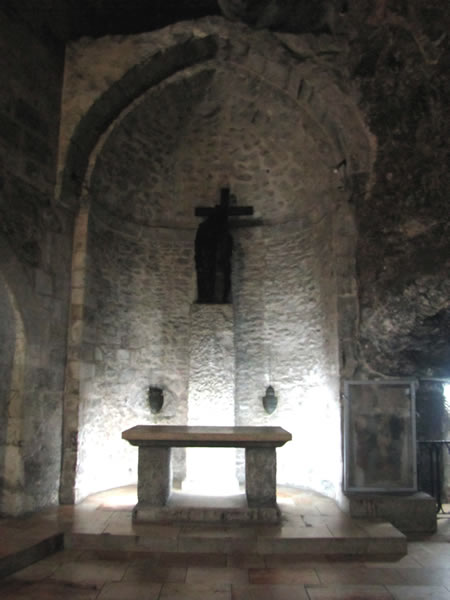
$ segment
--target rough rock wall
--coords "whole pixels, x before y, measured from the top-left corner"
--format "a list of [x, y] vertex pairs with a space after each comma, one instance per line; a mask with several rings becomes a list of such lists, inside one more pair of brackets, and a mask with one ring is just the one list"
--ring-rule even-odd
[[[25, 330], [25, 362], [22, 383], [23, 395], [20, 412], [20, 432], [15, 443], [24, 467], [24, 488], [17, 489], [17, 506], [24, 510], [30, 510], [56, 502], [59, 479], [62, 417], [61, 396], [63, 384], [67, 319], [71, 238], [66, 215], [55, 210], [52, 203], [53, 197], [63, 63], [63, 48], [38, 38], [0, 12], [0, 70], [2, 74], [2, 92], [0, 96], [0, 270], [22, 316]], [[7, 357], [12, 351], [9, 338], [8, 347], [0, 349]], [[9, 315], [2, 312], [1, 319]], [[3, 412], [5, 400], [2, 396]]]
[[450, 120], [448, 112], [450, 43], [448, 33], [450, 26], [450, 5], [440, 0], [376, 0], [322, 1], [314, 4], [303, 2], [220, 0], [221, 11], [230, 19], [244, 21], [251, 26], [295, 33], [328, 31], [350, 44], [349, 65], [362, 94], [361, 105], [377, 145], [376, 173], [371, 182], [371, 193], [354, 194], [359, 240], [357, 248], [360, 326], [354, 333], [360, 342], [357, 359], [360, 376], [450, 375], [449, 259], [449, 148]]
[[355, 28], [352, 43], [353, 73], [362, 90], [362, 106], [378, 145], [376, 172], [370, 197], [355, 199], [359, 233], [358, 268], [361, 309], [361, 358], [365, 371], [393, 375], [413, 375], [450, 376], [450, 288], [449, 161], [450, 118], [448, 114], [450, 42], [448, 34], [450, 23], [450, 8], [447, 2], [413, 0], [406, 2], [384, 0], [375, 3], [364, 2], [352, 3], [349, 15]]

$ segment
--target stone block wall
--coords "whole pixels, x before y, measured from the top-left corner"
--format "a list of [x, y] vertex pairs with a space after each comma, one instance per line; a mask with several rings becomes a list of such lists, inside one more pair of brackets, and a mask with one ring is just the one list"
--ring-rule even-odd
[[[77, 493], [80, 497], [93, 490], [136, 482], [137, 450], [121, 439], [121, 431], [138, 424], [181, 424], [187, 422], [187, 399], [189, 380], [189, 354], [190, 308], [194, 298], [193, 250], [193, 231], [183, 232], [134, 226], [134, 235], [124, 236], [119, 228], [115, 231], [108, 227], [94, 211], [89, 228], [84, 331], [80, 384], [80, 404], [78, 450]], [[151, 385], [164, 389], [164, 404], [160, 413], [152, 415], [148, 402], [148, 390]], [[180, 480], [184, 475], [183, 452], [178, 452], [179, 458], [174, 465], [174, 477]]]
[[[2, 74], [0, 101], [0, 277], [9, 297], [9, 309], [3, 301], [1, 314], [3, 337], [0, 352], [3, 371], [2, 381], [12, 383], [0, 396], [0, 409], [3, 437], [6, 427], [7, 445], [0, 453], [4, 457], [0, 462], [0, 510], [10, 514], [31, 510], [57, 502], [61, 454], [62, 398], [65, 359], [71, 244], [71, 220], [69, 215], [54, 205], [54, 190], [64, 52], [64, 47], [6, 16], [0, 9], [0, 70]], [[2, 322], [11, 318], [11, 309], [14, 315], [7, 325]]]
[[[12, 373], [14, 364], [15, 352], [16, 332], [15, 315], [10, 300], [8, 291], [3, 280], [0, 280], [0, 313], [2, 316], [0, 328], [0, 347], [2, 350], [0, 357], [0, 397], [2, 401], [0, 404], [0, 460], [2, 479], [4, 482], [3, 475], [5, 455], [7, 441], [8, 419], [8, 404], [4, 399], [8, 398], [12, 380]], [[3, 487], [0, 483], [0, 489]]]
[[[195, 272], [193, 254], [193, 232], [137, 228], [132, 239], [108, 227], [93, 214], [89, 230], [86, 311], [86, 333], [84, 337], [78, 451], [77, 493], [81, 497], [90, 491], [135, 482], [137, 462], [136, 450], [121, 440], [121, 431], [136, 424], [186, 424], [188, 420], [190, 313], [195, 297]], [[278, 482], [307, 486], [335, 496], [338, 492], [341, 472], [340, 451], [340, 411], [337, 378], [337, 354], [335, 281], [322, 265], [332, 265], [329, 216], [323, 224], [301, 223], [235, 230], [233, 293], [235, 370], [235, 421], [237, 425], [281, 425], [293, 433], [294, 441], [279, 451]], [[150, 384], [164, 388], [165, 403], [159, 415], [152, 415], [146, 399]], [[263, 410], [262, 397], [268, 384], [275, 386], [279, 402], [278, 410], [269, 417]], [[174, 474], [176, 481], [184, 478], [184, 456], [178, 451]], [[211, 424], [212, 415], [205, 414], [203, 424]], [[237, 472], [243, 477], [241, 453]], [[212, 406], [222, 399], [212, 398]]]
[[[341, 472], [338, 335], [354, 344], [356, 295], [352, 267], [354, 229], [346, 223], [353, 173], [371, 169], [371, 150], [350, 89], [335, 81], [336, 73], [327, 62], [327, 42], [334, 57], [345, 50], [328, 38], [319, 44], [310, 37], [272, 36], [213, 19], [133, 37], [84, 40], [70, 46], [67, 54], [60, 168], [62, 201], [70, 205], [80, 193], [88, 218], [80, 298], [80, 341], [74, 352], [74, 406], [79, 398], [78, 423], [65, 435], [67, 448], [73, 442], [70, 470], [77, 473], [77, 497], [98, 489], [134, 480], [136, 459], [120, 440], [120, 431], [140, 421], [155, 423], [145, 404], [146, 385], [165, 386], [176, 407], [163, 422], [186, 422], [189, 374], [187, 317], [195, 297], [194, 235], [199, 221], [194, 215], [195, 206], [217, 204], [221, 187], [231, 186], [232, 202], [255, 207], [252, 219], [233, 219], [233, 291], [236, 409], [237, 424], [279, 424], [295, 430], [295, 441], [280, 452], [279, 482], [311, 486], [332, 496], [339, 493]], [[262, 397], [268, 384], [274, 385], [281, 405], [271, 418], [262, 410]], [[98, 445], [103, 469], [89, 464], [89, 457]], [[341, 323], [337, 308], [338, 302], [349, 306]], [[176, 469], [181, 477], [184, 461], [180, 452]], [[298, 469], [302, 456], [309, 459]]]
[[[278, 481], [310, 487], [334, 496], [340, 486], [340, 411], [337, 376], [337, 341], [336, 286], [334, 277], [324, 272], [333, 262], [330, 245], [328, 216], [324, 225], [313, 223], [308, 219], [296, 222], [243, 232], [238, 237], [243, 256], [241, 270], [235, 276], [236, 303], [236, 424], [280, 425], [293, 434], [293, 441], [278, 450]], [[278, 408], [270, 416], [264, 411], [262, 400], [268, 384], [273, 386], [278, 399]], [[238, 472], [243, 477], [242, 453]]]

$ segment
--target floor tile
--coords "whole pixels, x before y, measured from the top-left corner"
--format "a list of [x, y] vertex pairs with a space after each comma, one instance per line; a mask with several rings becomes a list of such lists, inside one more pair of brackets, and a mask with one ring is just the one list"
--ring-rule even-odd
[[24, 581], [15, 580], [8, 578], [9, 579], [0, 580], [0, 598], [3, 600], [14, 600], [18, 597], [21, 590], [25, 587], [27, 587]]
[[180, 531], [180, 538], [186, 537], [197, 538], [219, 538], [242, 537], [248, 538], [249, 537], [257, 537], [253, 527], [237, 527], [233, 528], [216, 526], [204, 526], [206, 527], [198, 526], [197, 527], [191, 526], [183, 526]]
[[416, 566], [427, 568], [433, 567], [440, 568], [449, 568], [450, 562], [450, 556], [444, 553], [442, 554], [432, 554], [418, 558], [414, 557], [414, 559], [417, 563]]
[[227, 558], [227, 567], [232, 567], [248, 569], [249, 568], [265, 568], [266, 566], [264, 556], [256, 554], [229, 554]]
[[362, 520], [359, 523], [360, 527], [365, 531], [372, 537], [376, 538], [379, 537], [386, 537], [399, 538], [403, 539], [406, 537], [401, 532], [396, 529], [390, 524], [386, 522], [373, 522]]
[[265, 568], [272, 568], [296, 569], [301, 568], [315, 568], [320, 565], [324, 566], [330, 564], [326, 556], [316, 555], [312, 555], [282, 554], [265, 555]]
[[407, 568], [400, 570], [403, 577], [403, 582], [407, 585], [450, 585], [450, 559], [447, 563], [447, 568]]
[[[10, 550], [28, 547], [44, 536], [62, 527], [68, 532], [79, 531], [65, 538], [72, 547], [48, 557], [0, 582], [0, 600], [146, 600], [195, 599], [238, 600], [313, 600], [337, 599], [392, 600], [419, 600], [423, 598], [450, 600], [450, 529], [444, 529], [450, 519], [438, 523], [440, 530], [436, 535], [408, 543], [408, 555], [396, 561], [384, 554], [373, 560], [367, 556], [349, 562], [348, 552], [362, 550], [367, 536], [372, 535], [371, 548], [374, 553], [385, 535], [391, 536], [394, 550], [406, 540], [386, 523], [371, 523], [360, 519], [357, 526], [338, 510], [334, 510], [331, 501], [305, 492], [285, 490], [285, 510], [283, 526], [255, 527], [209, 527], [132, 524], [131, 511], [132, 503], [125, 507], [119, 498], [114, 501], [118, 508], [114, 510], [108, 499], [110, 492], [104, 492], [75, 507], [62, 506], [22, 519], [0, 519], [0, 561]], [[356, 535], [351, 541], [344, 537], [349, 531]]]
[[[130, 562], [142, 556], [143, 552], [115, 549], [91, 549], [89, 550], [77, 549], [79, 556], [79, 560], [83, 561], [96, 560], [123, 561]], [[144, 553], [148, 557], [150, 553]]]
[[355, 526], [351, 526], [347, 524], [330, 523], [325, 525], [333, 536], [337, 538], [363, 538], [367, 539], [368, 535], [366, 531], [362, 528]]
[[[388, 584], [401, 584], [406, 582], [400, 573], [400, 570], [393, 569], [387, 569], [360, 567], [351, 567], [353, 566], [344, 567], [340, 566], [326, 567], [318, 566], [317, 571], [320, 582], [325, 585], [336, 584], [379, 584], [383, 585]], [[401, 570], [402, 574], [404, 569]]]
[[123, 581], [134, 581], [138, 582], [145, 581], [157, 583], [173, 582], [174, 583], [184, 583], [186, 579], [186, 575], [187, 569], [180, 567], [164, 567], [156, 565], [153, 566], [141, 561], [137, 562], [136, 561], [130, 566], [129, 566], [123, 578]]
[[205, 568], [193, 567], [187, 569], [186, 583], [195, 584], [205, 584], [205, 585], [221, 583], [234, 584], [245, 584], [249, 582], [247, 569], [233, 568]]
[[311, 568], [298, 568], [294, 569], [272, 568], [265, 569], [249, 569], [249, 582], [252, 584], [287, 584], [291, 585], [306, 584], [316, 584], [320, 583], [316, 571]]
[[232, 600], [310, 600], [303, 585], [286, 585], [282, 584], [274, 585], [232, 585]]
[[163, 525], [147, 523], [133, 523], [131, 516], [120, 513], [116, 513], [108, 522], [104, 529], [105, 534], [106, 533], [117, 535], [132, 535], [145, 536], [155, 538], [177, 538], [180, 532], [180, 527], [169, 525]]
[[46, 562], [43, 560], [35, 563], [24, 569], [19, 570], [11, 575], [11, 578], [26, 581], [36, 581], [48, 578], [59, 568], [59, 564]]
[[73, 549], [65, 548], [48, 556], [40, 561], [47, 564], [51, 564], [62, 565], [69, 562], [82, 561], [83, 559], [82, 557], [83, 551], [79, 549]]
[[374, 585], [346, 585], [342, 586], [307, 586], [307, 592], [310, 600], [392, 600], [392, 596], [384, 586]]
[[143, 583], [133, 582], [119, 582], [106, 584], [102, 589], [97, 599], [98, 600], [158, 600], [162, 585], [161, 583], [151, 583], [147, 582]]
[[243, 553], [250, 554], [256, 552], [258, 542], [256, 536], [231, 536], [228, 534], [215, 537], [206, 535], [205, 536], [197, 535], [190, 536], [186, 535], [180, 537], [178, 541], [178, 551], [186, 553], [188, 552], [201, 553], [220, 553], [224, 554], [233, 553]]
[[319, 557], [331, 553], [333, 540], [330, 533], [330, 538], [305, 538], [297, 539], [293, 538], [289, 539], [275, 539], [260, 537], [257, 546], [258, 553], [266, 555], [287, 554], [312, 554]]
[[227, 567], [227, 556], [223, 554], [190, 553], [169, 553], [161, 553], [155, 557], [157, 566], [174, 567]]
[[387, 586], [387, 588], [394, 598], [396, 600], [450, 600], [450, 592], [441, 586], [430, 586], [424, 585], [422, 586], [418, 585], [416, 586]]
[[332, 535], [328, 528], [324, 525], [320, 525], [316, 527], [302, 527], [284, 526], [280, 527], [274, 526], [265, 526], [258, 528], [258, 536], [262, 538], [281, 538], [285, 539], [294, 538], [307, 538], [316, 537], [331, 538]]
[[345, 527], [359, 527], [355, 521], [346, 514], [340, 513], [341, 514], [331, 516], [327, 515], [304, 515], [303, 520], [306, 526], [314, 526], [314, 527], [322, 525], [328, 526]]
[[370, 568], [417, 568], [421, 566], [419, 562], [413, 557], [408, 554], [408, 555], [395, 560], [389, 561], [377, 560], [371, 561], [367, 561], [363, 563], [364, 566]]
[[26, 584], [16, 592], [16, 594], [9, 597], [1, 595], [2, 600], [95, 600], [98, 594], [98, 590], [95, 585], [77, 585], [51, 581], [42, 581], [44, 582]]
[[126, 563], [115, 561], [81, 561], [79, 562], [70, 562], [58, 567], [52, 575], [51, 579], [68, 583], [92, 585], [100, 586], [107, 582], [116, 581], [120, 581], [123, 577], [127, 568]]
[[180, 584], [168, 583], [163, 585], [159, 599], [160, 600], [231, 600], [231, 586], [228, 584], [212, 584], [208, 585], [198, 584]]

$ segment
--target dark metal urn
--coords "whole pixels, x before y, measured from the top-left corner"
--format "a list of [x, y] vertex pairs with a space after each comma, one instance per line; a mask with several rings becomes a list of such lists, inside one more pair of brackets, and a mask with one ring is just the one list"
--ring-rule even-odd
[[150, 409], [153, 414], [159, 413], [163, 407], [164, 399], [163, 391], [161, 388], [154, 386], [150, 386], [148, 393], [148, 398]]
[[273, 387], [268, 385], [265, 395], [263, 397], [263, 405], [265, 410], [268, 414], [272, 414], [276, 410], [277, 406], [278, 400]]

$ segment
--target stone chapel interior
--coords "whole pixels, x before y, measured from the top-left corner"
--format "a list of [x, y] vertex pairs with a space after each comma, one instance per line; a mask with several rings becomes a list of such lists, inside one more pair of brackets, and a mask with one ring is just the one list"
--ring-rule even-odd
[[[450, 315], [448, 175], [449, 13], [446, 3], [390, 0], [259, 1], [225, 0], [82, 2], [42, 2], [4, 0], [0, 8], [0, 380], [0, 515], [17, 515], [60, 503], [73, 504], [98, 491], [136, 483], [137, 450], [121, 439], [121, 431], [138, 424], [280, 426], [292, 433], [292, 441], [278, 449], [277, 483], [317, 491], [345, 506], [344, 454], [346, 446], [344, 419], [345, 381], [408, 381], [415, 393], [414, 424], [418, 440], [449, 439]], [[203, 218], [195, 211], [220, 205], [222, 195], [228, 203], [227, 230], [232, 237], [230, 292], [211, 302], [198, 301], [194, 242]], [[198, 462], [181, 447], [173, 455], [174, 486], [182, 486], [211, 456], [215, 473], [221, 455], [208, 450]], [[220, 477], [208, 479], [207, 494], [229, 478], [244, 481], [243, 452], [226, 454]], [[449, 462], [445, 456], [444, 493], [449, 489]], [[404, 460], [416, 462], [414, 446]], [[252, 207], [252, 214], [241, 214], [238, 207]]]

